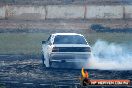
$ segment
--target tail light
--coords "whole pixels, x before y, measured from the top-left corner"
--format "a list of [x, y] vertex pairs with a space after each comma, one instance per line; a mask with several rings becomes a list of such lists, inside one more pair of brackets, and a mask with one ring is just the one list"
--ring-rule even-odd
[[91, 48], [89, 47], [53, 47], [52, 52], [91, 52]]
[[59, 52], [59, 47], [53, 47], [52, 52]]
[[86, 47], [85, 49], [84, 47], [84, 52], [91, 52], [91, 48], [90, 47]]

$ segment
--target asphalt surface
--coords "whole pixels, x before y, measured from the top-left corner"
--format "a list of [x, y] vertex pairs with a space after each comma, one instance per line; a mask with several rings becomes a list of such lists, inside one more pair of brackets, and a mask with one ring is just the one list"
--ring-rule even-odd
[[[31, 55], [0, 55], [0, 88], [79, 88], [83, 87], [80, 84], [79, 77], [81, 77], [81, 69], [72, 69], [64, 68], [50, 68], [48, 69], [43, 66], [42, 66], [40, 57], [39, 56]], [[131, 70], [119, 71], [107, 70], [87, 69], [90, 79], [128, 79], [132, 80], [132, 72]], [[108, 88], [106, 87], [97, 87], [100, 88]], [[119, 88], [117, 87], [111, 87], [114, 88]], [[131, 88], [131, 86], [128, 87]], [[93, 87], [91, 88], [96, 88], [94, 87]], [[111, 88], [110, 86], [109, 88]], [[123, 86], [122, 88], [124, 88]]]

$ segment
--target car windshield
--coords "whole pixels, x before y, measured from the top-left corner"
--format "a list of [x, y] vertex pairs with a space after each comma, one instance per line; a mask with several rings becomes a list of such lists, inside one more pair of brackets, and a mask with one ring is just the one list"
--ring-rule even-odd
[[57, 35], [54, 40], [54, 44], [87, 44], [83, 36], [77, 35]]

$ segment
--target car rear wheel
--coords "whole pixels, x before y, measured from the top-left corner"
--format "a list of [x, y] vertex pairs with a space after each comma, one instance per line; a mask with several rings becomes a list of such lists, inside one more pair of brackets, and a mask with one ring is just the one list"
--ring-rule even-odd
[[44, 64], [46, 68], [50, 68], [51, 66], [51, 61], [47, 58], [48, 59], [44, 59]]
[[45, 59], [43, 53], [41, 56], [42, 61], [42, 65], [45, 66], [44, 61]]
[[51, 59], [46, 59], [44, 58], [44, 54], [42, 54], [41, 57], [43, 66], [47, 68], [50, 68], [52, 64], [53, 63], [49, 60]]

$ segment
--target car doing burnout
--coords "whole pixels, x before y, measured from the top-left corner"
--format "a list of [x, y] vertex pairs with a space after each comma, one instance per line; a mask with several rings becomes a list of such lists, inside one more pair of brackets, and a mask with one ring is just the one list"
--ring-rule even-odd
[[[53, 33], [55, 34], [51, 34], [47, 41], [42, 41], [42, 57], [43, 65], [45, 65], [47, 67], [51, 67], [52, 63], [77, 63], [85, 64], [88, 59], [89, 57], [90, 59], [91, 54], [91, 50], [89, 45], [83, 35], [75, 33]], [[76, 64], [78, 65], [80, 64]]]

